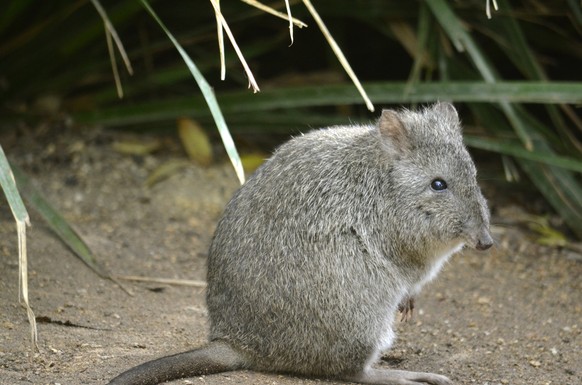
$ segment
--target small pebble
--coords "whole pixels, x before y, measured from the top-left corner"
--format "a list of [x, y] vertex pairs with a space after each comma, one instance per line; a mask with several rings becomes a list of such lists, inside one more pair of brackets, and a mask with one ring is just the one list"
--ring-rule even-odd
[[536, 367], [536, 368], [541, 366], [541, 362], [536, 360], [532, 360], [528, 362], [530, 363], [529, 364], [534, 367]]

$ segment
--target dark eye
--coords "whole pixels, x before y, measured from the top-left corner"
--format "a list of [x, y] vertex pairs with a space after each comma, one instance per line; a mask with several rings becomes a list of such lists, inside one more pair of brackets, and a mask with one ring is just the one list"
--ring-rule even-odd
[[431, 188], [436, 191], [442, 191], [447, 189], [447, 182], [442, 179], [436, 178], [438, 179], [434, 179], [431, 183]]

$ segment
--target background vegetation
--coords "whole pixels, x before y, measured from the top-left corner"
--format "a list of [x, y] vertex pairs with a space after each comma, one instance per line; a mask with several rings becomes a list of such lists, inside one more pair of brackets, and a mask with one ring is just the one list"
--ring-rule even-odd
[[[230, 131], [239, 147], [270, 148], [290, 135], [311, 127], [375, 119], [380, 108], [395, 105], [411, 105], [439, 100], [455, 101], [467, 128], [467, 143], [501, 160], [509, 180], [523, 175], [535, 186], [569, 226], [574, 237], [582, 238], [582, 189], [580, 184], [582, 123], [579, 108], [582, 101], [582, 12], [579, 0], [521, 1], [496, 0], [499, 9], [486, 16], [486, 0], [449, 1], [319, 0], [313, 3], [344, 53], [375, 106], [376, 113], [369, 112], [302, 1], [291, 1], [293, 16], [308, 24], [308, 28], [294, 28], [294, 43], [290, 46], [288, 23], [237, 0], [223, 0], [220, 7], [262, 91], [256, 95], [247, 89], [248, 79], [232, 47], [226, 42], [226, 80], [221, 82], [215, 13], [210, 1], [156, 1], [148, 2], [213, 88]], [[120, 99], [116, 89], [103, 21], [92, 0], [52, 1], [12, 0], [0, 6], [0, 128], [11, 130], [43, 124], [89, 127], [93, 125], [139, 130], [175, 130], [178, 117], [192, 117], [219, 141], [214, 127], [216, 120], [179, 52], [140, 0], [100, 1], [126, 50], [133, 69], [131, 77], [116, 54], [124, 96]], [[284, 1], [269, 1], [269, 5], [285, 13]]]

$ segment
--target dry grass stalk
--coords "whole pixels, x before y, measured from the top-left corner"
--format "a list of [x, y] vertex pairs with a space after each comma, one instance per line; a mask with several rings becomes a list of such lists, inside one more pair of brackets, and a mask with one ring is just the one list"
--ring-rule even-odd
[[29, 303], [28, 288], [27, 254], [26, 239], [26, 226], [30, 224], [28, 216], [25, 221], [16, 219], [17, 226], [19, 251], [19, 302], [25, 307], [30, 327], [32, 348], [37, 350], [39, 350], [38, 343], [38, 334], [35, 315], [31, 308]]
[[293, 18], [291, 12], [289, 1], [290, 0], [285, 0], [286, 9], [289, 22], [289, 26], [290, 34], [291, 46], [293, 43], [294, 38], [293, 33]]
[[91, 0], [91, 1], [101, 17], [103, 21], [107, 40], [107, 44], [117, 91], [119, 99], [123, 97], [123, 92], [117, 68], [117, 65], [113, 48], [112, 40], [114, 41], [125, 64], [127, 70], [130, 75], [133, 75], [133, 70], [130, 61], [122, 43], [116, 31], [108, 17], [104, 9], [101, 5], [98, 0]]
[[191, 280], [177, 279], [157, 278], [153, 277], [131, 276], [116, 276], [115, 278], [122, 280], [141, 282], [145, 282], [165, 284], [181, 286], [186, 286], [204, 288], [206, 287], [206, 282], [202, 281]]
[[219, 22], [226, 33], [237, 54], [242, 65], [246, 73], [249, 83], [249, 88], [252, 88], [254, 93], [260, 91], [253, 74], [248, 65], [227, 23], [220, 10], [219, 0], [210, 0], [215, 12], [216, 17]]
[[[224, 82], [226, 75], [225, 57], [224, 42], [224, 31], [220, 19], [216, 13], [217, 40], [218, 40], [220, 62], [220, 67], [221, 71], [220, 78]], [[216, 6], [220, 11], [220, 0], [216, 0]]]
[[364, 100], [369, 111], [374, 111], [374, 107], [362, 86], [360, 82], [340, 48], [315, 9], [309, 0], [303, 0], [304, 4], [318, 25], [331, 48], [346, 72], [358, 90]]
[[274, 9], [255, 0], [240, 0], [263, 11], [270, 14], [283, 19], [289, 20], [289, 24], [290, 34], [291, 43], [293, 43], [293, 24], [300, 28], [307, 27], [307, 24], [293, 17], [292, 16], [289, 3], [289, 0], [285, 0], [287, 15]]
[[[491, 13], [490, 4], [490, 0], [486, 0], [486, 14], [488, 19], [491, 19]], [[496, 0], [492, 0], [494, 9], [497, 11], [498, 10], [498, 6]]]

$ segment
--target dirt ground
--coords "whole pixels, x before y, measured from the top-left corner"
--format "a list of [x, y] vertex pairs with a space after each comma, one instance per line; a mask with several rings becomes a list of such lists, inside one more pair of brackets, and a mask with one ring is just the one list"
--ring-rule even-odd
[[[494, 199], [508, 195], [508, 190], [485, 184], [485, 195], [489, 197], [494, 214], [492, 228], [497, 245], [485, 254], [467, 250], [453, 257], [438, 278], [417, 298], [417, 311], [412, 322], [398, 324], [398, 339], [393, 349], [384, 356], [380, 366], [447, 374], [456, 384], [544, 384], [582, 385], [582, 254], [567, 248], [539, 246], [532, 234], [510, 218], [513, 208]], [[0, 201], [0, 384], [103, 384], [118, 373], [145, 360], [199, 346], [205, 342], [208, 324], [202, 288], [145, 282], [122, 282], [134, 295], [129, 295], [110, 281], [101, 279], [76, 258], [50, 231], [36, 213], [31, 212], [33, 227], [28, 229], [30, 300], [38, 320], [40, 353], [31, 351], [29, 327], [24, 309], [18, 304], [18, 266], [16, 229], [3, 197]], [[175, 140], [165, 139], [162, 151], [145, 157], [122, 154], [113, 150], [112, 142], [126, 139], [125, 134], [102, 131], [69, 132], [62, 134], [27, 135], [11, 132], [0, 135], [0, 142], [11, 160], [33, 177], [36, 185], [85, 239], [104, 266], [113, 274], [204, 281], [207, 249], [222, 208], [238, 185], [228, 163], [205, 169], [192, 165], [150, 188], [143, 186], [149, 174], [166, 160], [183, 156]], [[171, 384], [328, 384], [332, 382], [242, 371], [176, 381]]]

